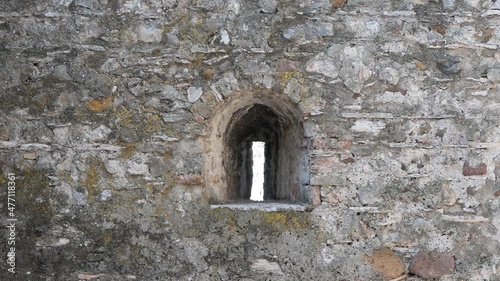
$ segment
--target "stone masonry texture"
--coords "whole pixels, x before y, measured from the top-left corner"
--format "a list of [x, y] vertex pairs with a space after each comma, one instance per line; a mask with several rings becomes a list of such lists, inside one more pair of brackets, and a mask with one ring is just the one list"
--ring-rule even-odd
[[[336, 280], [500, 280], [500, 1], [488, 0], [141, 0], [0, 0], [0, 218], [4, 227], [8, 219], [7, 188], [10, 173], [16, 174], [16, 274], [7, 271], [8, 229], [2, 228], [0, 280], [163, 280], [167, 281]], [[208, 185], [221, 179], [211, 176], [207, 162], [215, 148], [208, 146], [213, 121], [229, 102], [243, 97], [272, 95], [297, 109], [307, 163], [299, 177], [305, 184], [296, 191], [310, 190], [310, 205], [305, 211], [210, 208], [215, 199]], [[424, 266], [437, 259], [446, 265], [438, 272]]]

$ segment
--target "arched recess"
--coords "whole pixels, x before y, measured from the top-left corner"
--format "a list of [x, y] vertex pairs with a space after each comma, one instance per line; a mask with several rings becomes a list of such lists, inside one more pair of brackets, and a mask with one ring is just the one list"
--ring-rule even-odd
[[307, 144], [303, 131], [303, 115], [299, 108], [286, 96], [275, 92], [261, 90], [257, 92], [244, 91], [233, 94], [230, 98], [219, 105], [209, 123], [207, 138], [205, 142], [205, 162], [204, 173], [207, 186], [207, 194], [214, 203], [249, 201], [252, 175], [251, 163], [251, 141], [262, 141], [266, 143], [265, 159], [264, 201], [309, 202], [309, 170]]

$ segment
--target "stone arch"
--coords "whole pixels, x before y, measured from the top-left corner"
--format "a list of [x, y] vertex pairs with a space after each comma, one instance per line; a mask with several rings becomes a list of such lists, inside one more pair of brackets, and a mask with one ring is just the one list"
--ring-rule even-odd
[[309, 202], [309, 177], [307, 141], [304, 137], [303, 128], [303, 115], [299, 108], [287, 96], [274, 92], [260, 90], [256, 92], [246, 91], [235, 93], [228, 99], [219, 105], [209, 123], [205, 148], [205, 162], [204, 171], [208, 196], [215, 202], [231, 202], [248, 200], [250, 195], [251, 179], [251, 141], [266, 141], [266, 152], [264, 201]]

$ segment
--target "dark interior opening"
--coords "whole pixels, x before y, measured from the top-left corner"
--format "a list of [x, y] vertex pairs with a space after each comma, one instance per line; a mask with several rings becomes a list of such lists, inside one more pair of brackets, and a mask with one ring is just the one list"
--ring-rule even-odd
[[[304, 116], [297, 105], [279, 93], [269, 92], [251, 92], [245, 91], [236, 93], [217, 109], [209, 124], [205, 145], [206, 150], [204, 167], [206, 184], [206, 193], [208, 197], [218, 203], [245, 202], [265, 201], [263, 202], [279, 201], [283, 203], [310, 203], [310, 191], [309, 156], [308, 149], [311, 141], [304, 136], [303, 120]], [[252, 146], [256, 142], [264, 142], [264, 158], [261, 153], [255, 159], [257, 164], [254, 172], [260, 176], [255, 178], [255, 183], [263, 183], [263, 187], [257, 189], [262, 195], [258, 198], [252, 196], [253, 164], [253, 155]]]
[[230, 196], [233, 200], [249, 200], [251, 195], [252, 181], [253, 176], [252, 171], [253, 162], [252, 151], [252, 142], [260, 141], [265, 143], [264, 185], [264, 201], [283, 200], [287, 198], [281, 198], [277, 192], [279, 156], [280, 143], [283, 137], [282, 127], [279, 116], [270, 108], [261, 104], [256, 104], [241, 109], [234, 114], [230, 121], [229, 129], [226, 136], [226, 146], [228, 149], [225, 156], [225, 167], [229, 176]]

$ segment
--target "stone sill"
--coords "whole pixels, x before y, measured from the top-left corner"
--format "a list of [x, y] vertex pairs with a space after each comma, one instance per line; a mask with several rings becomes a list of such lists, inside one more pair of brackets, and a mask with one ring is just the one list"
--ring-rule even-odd
[[264, 202], [253, 202], [251, 203], [235, 203], [216, 205], [210, 205], [210, 209], [216, 209], [225, 208], [233, 210], [239, 210], [248, 211], [255, 210], [268, 212], [291, 211], [301, 212], [310, 211], [311, 207], [310, 205], [289, 203]]

